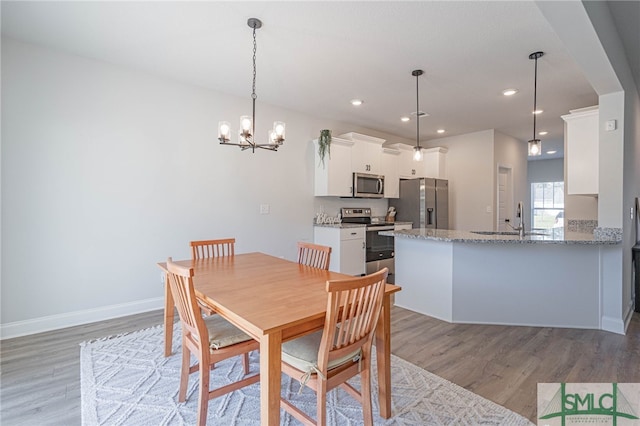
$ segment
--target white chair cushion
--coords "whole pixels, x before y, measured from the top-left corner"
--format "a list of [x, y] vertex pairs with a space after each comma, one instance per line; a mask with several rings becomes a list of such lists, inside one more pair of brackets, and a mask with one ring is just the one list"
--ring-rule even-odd
[[[282, 361], [307, 374], [318, 373], [318, 353], [322, 337], [322, 330], [287, 342], [282, 343]], [[328, 363], [328, 370], [335, 368], [348, 362], [357, 362], [360, 358], [360, 350], [358, 349], [352, 353]]]
[[235, 326], [221, 317], [220, 315], [212, 315], [204, 319], [206, 325], [209, 333], [209, 348], [215, 350], [253, 339], [251, 337]]

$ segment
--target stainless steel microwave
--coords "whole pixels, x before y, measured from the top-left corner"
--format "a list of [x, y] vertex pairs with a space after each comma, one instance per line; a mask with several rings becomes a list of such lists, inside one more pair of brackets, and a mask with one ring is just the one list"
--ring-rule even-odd
[[361, 173], [353, 173], [353, 197], [360, 198], [383, 198], [384, 194], [384, 175], [377, 175]]

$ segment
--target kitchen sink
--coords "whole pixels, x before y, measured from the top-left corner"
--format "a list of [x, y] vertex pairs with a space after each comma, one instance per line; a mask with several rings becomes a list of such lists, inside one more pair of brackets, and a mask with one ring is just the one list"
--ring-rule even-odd
[[[495, 235], [516, 236], [520, 234], [516, 231], [470, 231], [473, 233], [483, 235]], [[535, 236], [537, 235], [541, 236], [548, 235], [544, 233], [528, 232], [526, 232], [525, 235], [527, 236], [531, 235]]]

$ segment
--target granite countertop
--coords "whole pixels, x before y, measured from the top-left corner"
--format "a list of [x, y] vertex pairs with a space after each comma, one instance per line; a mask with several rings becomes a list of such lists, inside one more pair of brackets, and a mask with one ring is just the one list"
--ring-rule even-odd
[[522, 238], [517, 235], [491, 235], [476, 233], [470, 231], [448, 230], [419, 228], [418, 229], [391, 231], [381, 231], [379, 234], [403, 238], [449, 242], [474, 243], [501, 243], [530, 244], [535, 243], [572, 244], [612, 245], [621, 243], [621, 236], [616, 233], [605, 235], [599, 234], [595, 237], [593, 233], [565, 232], [564, 228], [556, 228], [544, 231], [534, 231], [536, 235], [528, 235]]
[[[344, 223], [340, 223], [328, 224], [324, 223], [320, 224], [314, 222], [314, 226], [321, 227], [338, 228], [342, 229], [343, 228], [349, 228], [362, 227], [366, 226], [364, 224]], [[410, 225], [413, 223], [411, 222], [402, 222], [398, 221], [393, 224], [398, 225]], [[374, 222], [373, 225], [377, 225]]]

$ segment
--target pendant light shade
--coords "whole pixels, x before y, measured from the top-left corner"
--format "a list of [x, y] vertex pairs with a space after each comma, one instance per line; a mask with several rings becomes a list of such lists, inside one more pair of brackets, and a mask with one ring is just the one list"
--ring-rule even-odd
[[528, 141], [528, 156], [539, 156], [542, 152], [541, 140], [536, 138], [536, 127], [537, 105], [537, 60], [544, 55], [545, 52], [539, 51], [530, 54], [528, 59], [535, 60], [534, 83], [534, 103], [532, 115], [533, 115], [533, 138]]
[[420, 143], [419, 123], [421, 115], [419, 105], [419, 77], [424, 73], [423, 70], [414, 70], [411, 75], [416, 77], [416, 139], [416, 145], [414, 148], [414, 155], [413, 157], [414, 161], [422, 161], [423, 157], [422, 150]]

